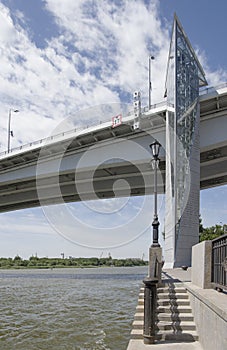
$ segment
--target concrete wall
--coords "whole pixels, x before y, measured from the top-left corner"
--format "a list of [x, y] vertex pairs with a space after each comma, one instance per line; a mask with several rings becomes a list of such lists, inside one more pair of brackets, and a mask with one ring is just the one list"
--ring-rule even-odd
[[212, 248], [212, 241], [204, 241], [192, 247], [192, 260], [191, 279], [192, 283], [187, 283], [186, 287], [188, 291], [192, 310], [194, 318], [199, 335], [199, 340], [204, 350], [223, 350], [227, 348], [227, 298], [226, 294], [217, 292], [216, 290], [211, 289]]
[[212, 261], [212, 242], [210, 241], [204, 241], [192, 247], [192, 260], [191, 279], [193, 284], [199, 287], [204, 289], [209, 288], [211, 288], [211, 271], [212, 265], [211, 267]]
[[188, 291], [192, 310], [198, 333], [199, 333], [199, 340], [204, 350], [222, 350], [226, 349], [227, 343], [227, 305], [226, 300], [227, 296], [223, 293], [218, 293], [217, 291], [209, 289], [202, 289], [191, 284], [188, 284], [186, 287]]

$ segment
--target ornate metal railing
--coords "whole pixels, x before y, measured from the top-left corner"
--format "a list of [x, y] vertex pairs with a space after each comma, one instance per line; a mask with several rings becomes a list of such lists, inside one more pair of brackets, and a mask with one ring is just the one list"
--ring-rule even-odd
[[227, 234], [221, 236], [216, 239], [212, 240], [212, 284], [214, 288], [220, 290], [227, 289]]

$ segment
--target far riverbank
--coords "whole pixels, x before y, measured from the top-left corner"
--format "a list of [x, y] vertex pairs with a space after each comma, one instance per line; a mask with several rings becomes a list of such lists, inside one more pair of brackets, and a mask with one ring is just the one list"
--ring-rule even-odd
[[145, 266], [149, 263], [143, 259], [137, 258], [114, 259], [110, 256], [105, 258], [99, 258], [95, 257], [87, 258], [77, 258], [73, 257], [65, 258], [53, 258], [32, 256], [28, 259], [23, 259], [18, 255], [14, 258], [0, 258], [0, 269], [43, 269], [66, 268], [87, 268], [110, 267], [124, 267]]

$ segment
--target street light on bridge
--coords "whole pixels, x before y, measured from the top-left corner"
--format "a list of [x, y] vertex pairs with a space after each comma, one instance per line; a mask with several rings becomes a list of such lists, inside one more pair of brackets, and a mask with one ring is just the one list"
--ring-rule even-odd
[[152, 223], [153, 229], [153, 242], [152, 247], [160, 247], [158, 240], [159, 238], [159, 231], [158, 233], [159, 227], [159, 223], [157, 211], [157, 170], [159, 162], [160, 159], [158, 158], [161, 145], [156, 139], [150, 146], [152, 153], [153, 157], [154, 173], [154, 218]]
[[150, 111], [151, 105], [151, 98], [152, 88], [151, 73], [151, 61], [155, 59], [156, 58], [152, 55], [150, 55], [149, 58], [149, 63], [148, 72], [149, 78], [148, 76], [149, 82], [148, 92], [149, 96], [148, 107]]
[[11, 116], [12, 110], [14, 113], [18, 113], [20, 111], [16, 109], [15, 110], [11, 109], [9, 109], [8, 124], [8, 154], [10, 151], [10, 139], [12, 135], [13, 137], [13, 133], [11, 129]]

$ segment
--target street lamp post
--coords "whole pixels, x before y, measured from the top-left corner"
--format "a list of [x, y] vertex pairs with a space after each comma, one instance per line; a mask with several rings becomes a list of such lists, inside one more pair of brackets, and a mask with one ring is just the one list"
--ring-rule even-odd
[[12, 110], [14, 113], [18, 113], [20, 111], [16, 109], [16, 110], [9, 109], [8, 124], [8, 154], [10, 151], [10, 139], [12, 131], [11, 130], [11, 116]]
[[155, 344], [156, 320], [157, 298], [157, 286], [161, 284], [161, 273], [162, 253], [162, 249], [159, 244], [158, 239], [158, 230], [159, 224], [157, 210], [157, 170], [159, 159], [159, 152], [161, 145], [158, 141], [154, 141], [150, 146], [152, 152], [154, 164], [154, 219], [152, 224], [153, 228], [153, 243], [150, 248], [149, 253], [149, 270], [148, 277], [143, 280], [144, 284], [144, 321], [143, 338], [145, 344]]
[[154, 218], [152, 223], [153, 229], [153, 242], [152, 247], [160, 247], [158, 240], [159, 238], [159, 223], [157, 211], [157, 170], [159, 162], [159, 157], [158, 159], [159, 154], [159, 150], [160, 150], [161, 145], [157, 140], [151, 144], [150, 147], [152, 152], [154, 165]]
[[152, 89], [151, 74], [151, 61], [155, 59], [155, 57], [151, 55], [149, 57], [149, 66], [148, 71], [149, 75], [148, 79], [149, 77], [149, 87], [148, 85], [149, 91], [148, 89], [149, 93], [149, 97], [148, 106], [150, 110], [151, 106], [151, 97]]

